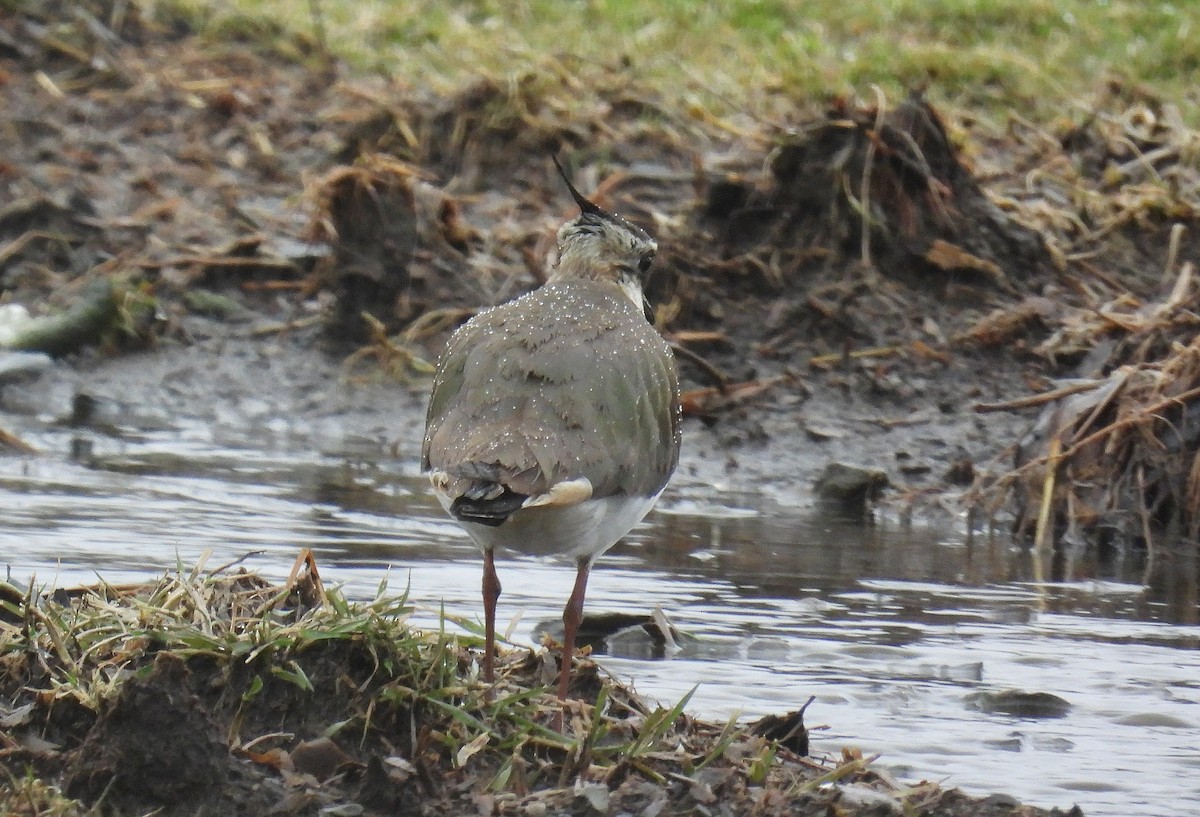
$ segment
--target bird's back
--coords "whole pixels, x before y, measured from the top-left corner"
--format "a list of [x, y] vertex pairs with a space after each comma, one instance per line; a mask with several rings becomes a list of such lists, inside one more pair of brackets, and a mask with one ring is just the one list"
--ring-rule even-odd
[[519, 495], [538, 496], [564, 481], [586, 477], [594, 497], [656, 495], [665, 485], [677, 461], [679, 449], [678, 380], [672, 351], [616, 283], [570, 278], [549, 284], [512, 302], [481, 313], [458, 330], [451, 339], [436, 374], [423, 448], [423, 467], [448, 474], [447, 494], [458, 497], [481, 481], [492, 481]]

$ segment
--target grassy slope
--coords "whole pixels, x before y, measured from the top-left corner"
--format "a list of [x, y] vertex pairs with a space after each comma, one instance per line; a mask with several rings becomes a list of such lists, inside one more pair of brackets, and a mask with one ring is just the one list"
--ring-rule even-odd
[[1091, 96], [1111, 77], [1142, 85], [1181, 107], [1188, 122], [1196, 122], [1200, 95], [1190, 81], [1200, 64], [1200, 25], [1180, 2], [1141, 0], [731, 0], [727, 2], [690, 2], [686, 0], [541, 0], [445, 3], [438, 0], [181, 0], [219, 26], [243, 26], [263, 16], [301, 33], [314, 31], [313, 7], [319, 9], [331, 48], [359, 68], [377, 70], [437, 89], [452, 86], [480, 71], [512, 74], [567, 55], [612, 64], [627, 61], [636, 76], [684, 105], [700, 105], [716, 113], [770, 114], [772, 100], [811, 99], [842, 92], [870, 96], [875, 83], [894, 100], [909, 86], [929, 82], [932, 98], [991, 117], [1013, 110], [1045, 122]]

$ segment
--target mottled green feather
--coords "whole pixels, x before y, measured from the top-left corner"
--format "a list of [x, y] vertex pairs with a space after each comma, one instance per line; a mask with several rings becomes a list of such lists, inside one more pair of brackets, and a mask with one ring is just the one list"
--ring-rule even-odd
[[464, 464], [494, 468], [512, 490], [531, 495], [542, 494], [559, 481], [586, 477], [593, 485], [593, 496], [654, 495], [664, 486], [677, 461], [679, 449], [679, 389], [674, 359], [669, 347], [615, 282], [569, 278], [548, 284], [517, 300], [479, 314], [454, 334], [439, 365], [430, 402], [422, 466], [459, 476]]

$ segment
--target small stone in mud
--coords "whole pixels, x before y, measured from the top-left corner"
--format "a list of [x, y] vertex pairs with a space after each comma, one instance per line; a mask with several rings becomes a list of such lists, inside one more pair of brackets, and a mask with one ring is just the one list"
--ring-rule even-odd
[[1060, 697], [1046, 692], [1031, 692], [1013, 689], [994, 692], [982, 691], [966, 696], [967, 708], [990, 714], [1004, 714], [1024, 718], [1058, 718], [1066, 716], [1071, 708], [1071, 703]]
[[849, 433], [843, 428], [811, 422], [805, 422], [803, 428], [809, 439], [820, 442], [832, 440], [844, 439]]
[[310, 775], [318, 781], [325, 781], [342, 767], [354, 762], [353, 758], [327, 737], [322, 737], [300, 743], [288, 754], [296, 772]]
[[952, 462], [943, 477], [944, 481], [948, 484], [964, 486], [972, 484], [976, 475], [975, 469], [972, 461], [968, 456], [964, 456]]
[[819, 499], [828, 504], [834, 505], [846, 512], [860, 514], [866, 511], [867, 503], [876, 500], [889, 483], [886, 473], [881, 470], [835, 462], [828, 465], [816, 482], [814, 488]]
[[201, 288], [194, 288], [186, 291], [183, 296], [184, 304], [191, 313], [202, 316], [219, 320], [232, 321], [246, 321], [252, 317], [252, 313], [247, 307], [231, 296]]

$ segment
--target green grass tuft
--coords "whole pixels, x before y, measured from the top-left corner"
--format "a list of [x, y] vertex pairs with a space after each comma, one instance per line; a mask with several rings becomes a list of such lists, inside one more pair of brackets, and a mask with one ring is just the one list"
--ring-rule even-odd
[[669, 100], [701, 105], [719, 117], [741, 112], [769, 116], [789, 102], [850, 94], [871, 97], [871, 84], [897, 99], [911, 86], [929, 83], [934, 101], [983, 108], [986, 115], [1013, 109], [1049, 121], [1067, 104], [1094, 96], [1108, 80], [1146, 86], [1193, 117], [1200, 99], [1192, 78], [1200, 60], [1200, 27], [1179, 3], [1130, 0], [897, 0], [815, 0], [802, 4], [772, 0], [694, 3], [677, 0], [637, 3], [621, 0], [440, 3], [429, 0], [378, 0], [370, 3], [324, 0], [312, 4], [277, 0], [183, 0], [206, 14], [215, 30], [248, 30], [250, 20], [263, 18], [262, 37], [276, 38], [277, 27], [311, 37], [326, 36], [330, 49], [360, 69], [382, 72], [409, 84], [445, 91], [484, 74], [518, 76], [567, 57], [626, 71]]

